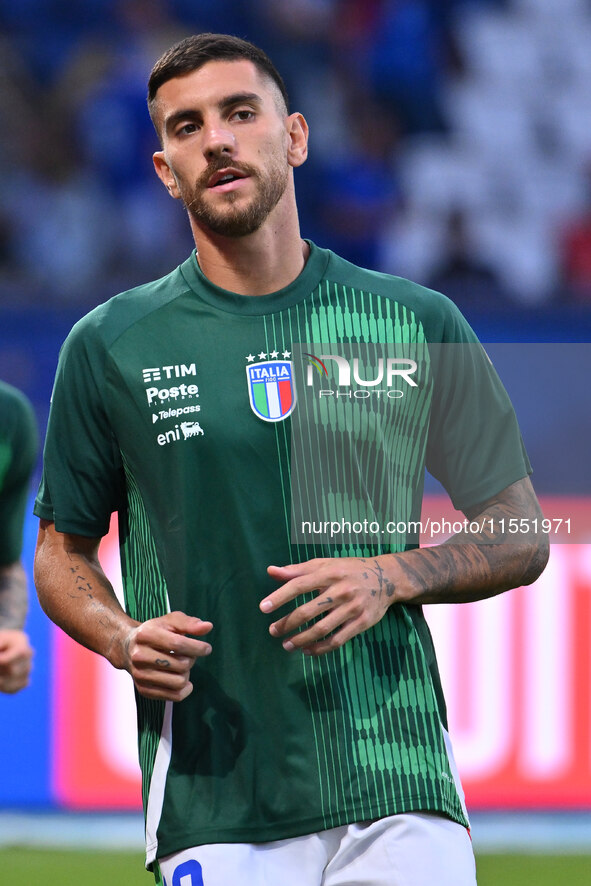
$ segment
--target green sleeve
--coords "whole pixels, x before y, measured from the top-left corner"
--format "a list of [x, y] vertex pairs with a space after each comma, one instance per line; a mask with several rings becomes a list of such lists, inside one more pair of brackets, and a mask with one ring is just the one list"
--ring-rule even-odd
[[89, 315], [75, 326], [61, 350], [54, 386], [44, 451], [42, 479], [34, 510], [37, 516], [54, 522], [58, 531], [92, 537], [102, 537], [108, 530], [111, 513], [118, 509], [121, 486], [121, 467], [118, 447], [111, 431], [104, 396], [106, 350], [100, 336], [100, 325]]
[[427, 468], [446, 488], [455, 507], [461, 511], [478, 504], [530, 473], [531, 469], [511, 402], [491, 362], [472, 329], [457, 308], [448, 302], [442, 345], [430, 346], [434, 376], [434, 394], [427, 449]]
[[33, 408], [24, 395], [10, 386], [0, 382], [0, 566], [4, 566], [19, 560], [22, 552], [24, 519], [30, 490], [30, 482], [36, 459], [38, 448], [38, 436]]

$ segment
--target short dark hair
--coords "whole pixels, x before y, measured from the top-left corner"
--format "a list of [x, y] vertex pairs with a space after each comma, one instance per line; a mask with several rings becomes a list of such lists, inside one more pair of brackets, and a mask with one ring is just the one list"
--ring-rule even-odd
[[263, 75], [271, 79], [279, 89], [287, 111], [289, 107], [288, 93], [284, 81], [273, 63], [264, 51], [246, 40], [228, 34], [200, 33], [186, 38], [169, 48], [158, 60], [152, 69], [148, 83], [148, 107], [152, 121], [156, 127], [155, 103], [158, 90], [168, 80], [191, 73], [211, 61], [228, 61], [247, 60], [252, 62]]

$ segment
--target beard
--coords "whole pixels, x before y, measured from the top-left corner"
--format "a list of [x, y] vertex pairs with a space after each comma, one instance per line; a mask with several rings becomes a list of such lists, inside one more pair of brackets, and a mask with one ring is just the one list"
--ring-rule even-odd
[[[225, 158], [218, 158], [210, 163], [207, 169], [198, 179], [193, 187], [178, 182], [180, 193], [187, 210], [199, 224], [220, 235], [233, 238], [242, 237], [253, 233], [259, 229], [284, 194], [288, 181], [288, 165], [276, 159], [263, 176], [258, 169], [247, 164], [236, 164]], [[239, 193], [231, 192], [223, 195], [224, 205], [216, 207], [207, 201], [208, 182], [213, 174], [230, 166], [242, 172], [256, 182], [256, 194], [245, 206], [236, 205], [243, 199]]]

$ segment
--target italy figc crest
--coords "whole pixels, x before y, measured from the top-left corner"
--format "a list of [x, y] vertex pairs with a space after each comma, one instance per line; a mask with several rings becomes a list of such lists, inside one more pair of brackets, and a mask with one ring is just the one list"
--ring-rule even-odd
[[[258, 362], [246, 366], [246, 370], [250, 403], [253, 412], [261, 419], [271, 422], [281, 421], [288, 417], [295, 408], [296, 400], [295, 382], [292, 363], [288, 360], [271, 359]], [[286, 351], [283, 356], [291, 356]], [[258, 357], [267, 357], [265, 353]], [[252, 360], [251, 354], [247, 359]]]

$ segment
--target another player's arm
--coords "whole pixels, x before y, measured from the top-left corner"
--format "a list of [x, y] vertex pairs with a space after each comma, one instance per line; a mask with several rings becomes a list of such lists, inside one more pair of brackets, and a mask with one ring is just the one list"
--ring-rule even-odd
[[210, 644], [185, 635], [205, 635], [211, 630], [212, 624], [177, 611], [140, 623], [125, 613], [99, 563], [98, 554], [100, 539], [58, 532], [52, 522], [41, 519], [35, 561], [35, 581], [41, 606], [50, 618], [79, 643], [105, 657], [115, 668], [128, 670], [138, 691], [147, 697], [178, 701], [189, 695], [193, 687], [188, 677], [196, 657], [210, 654]]
[[[269, 631], [275, 636], [284, 638], [284, 646], [289, 650], [299, 648], [311, 654], [321, 654], [331, 651], [378, 622], [392, 604], [456, 603], [473, 601], [493, 596], [511, 588], [534, 582], [545, 566], [548, 556], [548, 538], [541, 530], [541, 511], [529, 478], [523, 478], [465, 514], [468, 518], [482, 527], [482, 531], [460, 533], [441, 545], [371, 558], [327, 558], [281, 567], [269, 567], [270, 575], [284, 584], [259, 604], [263, 612], [272, 612], [303, 593], [317, 591], [317, 596], [272, 624]], [[525, 520], [530, 530], [519, 537], [507, 533], [506, 528], [513, 517]], [[312, 619], [313, 624], [303, 629]]]
[[27, 612], [27, 587], [25, 571], [20, 560], [0, 567], [0, 692], [14, 693], [28, 686], [33, 654], [27, 635], [23, 629]]
[[27, 611], [27, 587], [25, 571], [20, 560], [0, 567], [0, 630], [23, 630]]

